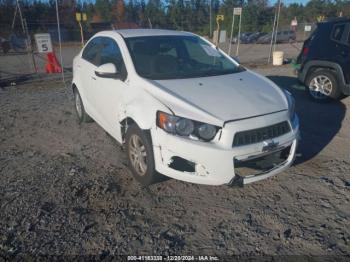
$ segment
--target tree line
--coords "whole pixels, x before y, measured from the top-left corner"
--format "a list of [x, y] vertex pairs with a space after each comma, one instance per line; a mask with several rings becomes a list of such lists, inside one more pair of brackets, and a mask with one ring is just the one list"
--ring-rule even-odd
[[[215, 18], [217, 14], [223, 14], [225, 18], [221, 26], [222, 29], [230, 30], [232, 19], [232, 7], [243, 7], [242, 26], [242, 31], [271, 31], [277, 3], [272, 4], [265, 0], [147, 0], [96, 0], [95, 2], [78, 0], [58, 0], [61, 24], [68, 29], [77, 30], [78, 26], [75, 20], [75, 12], [83, 12], [87, 14], [88, 20], [84, 25], [85, 30], [89, 27], [91, 22], [108, 22], [116, 24], [128, 22], [144, 28], [151, 27], [191, 31], [204, 35], [209, 35], [210, 27], [216, 28]], [[279, 24], [283, 27], [288, 27], [292, 19], [296, 18], [299, 23], [315, 23], [319, 17], [331, 18], [341, 15], [350, 17], [350, 0], [311, 0], [304, 5], [295, 3], [288, 5], [282, 4]], [[43, 30], [56, 22], [55, 0], [46, 1], [34, 0], [21, 0], [20, 4], [23, 15], [26, 19], [30, 31], [36, 31]], [[0, 25], [3, 29], [10, 26], [14, 17], [16, 0], [0, 0]], [[15, 19], [15, 28], [21, 27], [19, 19]], [[210, 12], [212, 17], [212, 25], [210, 26]]]

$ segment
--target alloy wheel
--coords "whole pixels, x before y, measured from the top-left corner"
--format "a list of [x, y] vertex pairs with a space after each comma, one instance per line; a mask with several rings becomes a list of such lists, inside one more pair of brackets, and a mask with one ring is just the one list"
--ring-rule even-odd
[[75, 103], [78, 116], [80, 119], [82, 116], [82, 105], [81, 100], [79, 94], [76, 94], [75, 97]]
[[130, 161], [134, 169], [140, 176], [144, 176], [146, 174], [147, 170], [147, 154], [145, 146], [139, 136], [135, 134], [134, 134], [130, 137], [129, 144], [129, 155]]
[[317, 76], [316, 76], [311, 80], [309, 85], [310, 93], [315, 99], [324, 100], [322, 99], [327, 99], [330, 95], [332, 91], [333, 85], [333, 84], [330, 78], [324, 75], [319, 75]]

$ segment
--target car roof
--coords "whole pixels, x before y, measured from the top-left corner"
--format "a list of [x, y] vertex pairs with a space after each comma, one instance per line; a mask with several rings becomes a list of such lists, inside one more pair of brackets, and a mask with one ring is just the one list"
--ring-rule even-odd
[[112, 30], [99, 32], [98, 35], [111, 36], [117, 33], [121, 35], [125, 38], [133, 37], [150, 36], [163, 36], [170, 35], [175, 36], [173, 35], [185, 36], [189, 36], [189, 35], [193, 36], [195, 34], [188, 32], [171, 30], [157, 29], [122, 29], [118, 30]]
[[329, 19], [322, 22], [319, 23], [321, 24], [331, 23], [342, 22], [350, 22], [350, 17], [338, 17], [334, 18], [329, 18]]

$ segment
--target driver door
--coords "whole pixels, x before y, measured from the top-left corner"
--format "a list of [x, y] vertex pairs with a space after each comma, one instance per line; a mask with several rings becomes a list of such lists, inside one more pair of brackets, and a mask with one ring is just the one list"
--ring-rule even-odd
[[102, 48], [100, 54], [99, 66], [108, 63], [113, 63], [116, 67], [119, 75], [115, 78], [110, 78], [100, 77], [95, 74], [92, 79], [90, 92], [93, 97], [93, 106], [96, 110], [99, 116], [99, 124], [112, 136], [118, 141], [121, 142], [122, 140], [120, 123], [119, 122], [119, 117], [124, 100], [124, 95], [128, 90], [128, 86], [125, 82], [127, 74], [122, 55], [119, 47], [114, 39], [107, 37], [101, 37]]

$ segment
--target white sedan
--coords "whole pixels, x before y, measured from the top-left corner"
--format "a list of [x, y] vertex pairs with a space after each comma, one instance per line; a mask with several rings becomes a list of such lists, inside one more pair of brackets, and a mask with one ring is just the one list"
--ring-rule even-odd
[[231, 184], [242, 185], [261, 180], [281, 172], [291, 165], [294, 159], [298, 140], [299, 128], [299, 120], [294, 111], [294, 100], [291, 95], [266, 78], [246, 69], [207, 40], [191, 33], [166, 30], [138, 29], [132, 30], [103, 31], [93, 36], [78, 55], [74, 58], [72, 86], [75, 98], [75, 105], [78, 117], [81, 122], [87, 122], [92, 119], [126, 148], [130, 169], [137, 180], [146, 186], [156, 182], [162, 174], [177, 179], [194, 183], [214, 185]]

